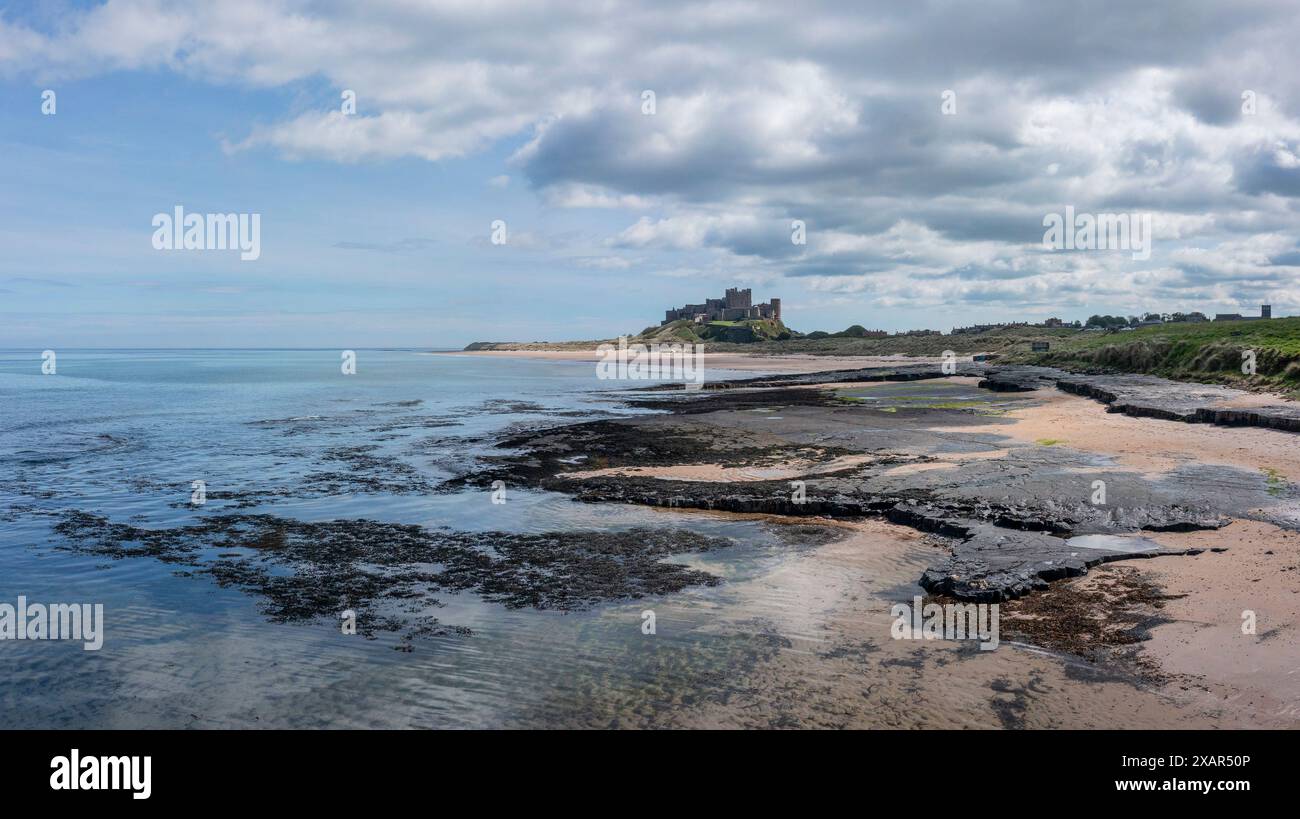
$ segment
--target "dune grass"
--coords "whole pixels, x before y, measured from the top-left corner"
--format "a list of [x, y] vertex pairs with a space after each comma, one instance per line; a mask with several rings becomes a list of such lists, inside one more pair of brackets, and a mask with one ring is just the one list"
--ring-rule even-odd
[[[1225, 383], [1259, 389], [1272, 389], [1294, 393], [1300, 392], [1300, 317], [1259, 321], [1159, 325], [1122, 333], [1083, 333], [1064, 339], [1049, 352], [1023, 357], [1031, 362], [1070, 368], [1093, 368], [1112, 371], [1149, 373], [1179, 379]], [[1248, 361], [1248, 353], [1254, 353], [1254, 373], [1243, 372], [1243, 364]]]

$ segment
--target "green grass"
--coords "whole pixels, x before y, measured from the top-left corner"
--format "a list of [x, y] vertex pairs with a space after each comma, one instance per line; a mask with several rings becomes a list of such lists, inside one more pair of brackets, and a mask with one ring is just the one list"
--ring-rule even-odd
[[[1231, 384], [1292, 392], [1300, 391], [1300, 317], [1264, 321], [1187, 323], [1159, 325], [1121, 333], [1081, 333], [1063, 340], [1047, 353], [1016, 357], [1021, 360], [1056, 366], [1158, 374], [1172, 378]], [[1256, 372], [1252, 375], [1242, 374], [1243, 351], [1254, 351]]]
[[[858, 356], [896, 355], [936, 356], [949, 349], [961, 356], [975, 352], [997, 354], [997, 363], [1035, 363], [1079, 371], [1148, 373], [1171, 378], [1278, 391], [1300, 397], [1300, 317], [1262, 321], [1183, 323], [1159, 325], [1125, 332], [1102, 333], [1063, 328], [1007, 327], [976, 334], [933, 336], [846, 337], [815, 339], [796, 337], [781, 323], [769, 320], [699, 324], [684, 320], [647, 328], [633, 341], [706, 343], [708, 352]], [[481, 343], [470, 348], [497, 349], [593, 349], [598, 342], [569, 342], [558, 344]], [[1256, 373], [1248, 376], [1241, 372], [1243, 350], [1255, 351]], [[1048, 341], [1052, 348], [1046, 353], [1031, 353], [1031, 344]]]
[[785, 340], [771, 340], [742, 345], [711, 341], [708, 348], [710, 352], [741, 352], [778, 355], [793, 354], [851, 356], [907, 355], [912, 356], [938, 356], [948, 349], [962, 355], [979, 352], [1006, 354], [1014, 352], [1028, 352], [1032, 341], [1047, 341], [1055, 347], [1060, 341], [1081, 332], [1073, 329], [1052, 329], [1037, 327], [1008, 327], [975, 334], [932, 336], [842, 337], [815, 339], [798, 337]]
[[1058, 444], [1065, 443], [1064, 439], [1045, 438], [1036, 440], [1036, 443], [1043, 446], [1053, 446]]

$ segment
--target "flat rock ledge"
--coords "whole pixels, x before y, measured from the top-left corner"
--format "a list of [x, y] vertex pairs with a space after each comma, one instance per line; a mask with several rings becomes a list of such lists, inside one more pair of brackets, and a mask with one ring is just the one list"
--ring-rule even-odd
[[1250, 395], [1243, 391], [1220, 386], [1193, 384], [1144, 375], [1102, 375], [1084, 376], [1064, 374], [1056, 380], [1057, 389], [1095, 399], [1108, 405], [1108, 411], [1139, 417], [1146, 417], [1190, 423], [1207, 423], [1226, 426], [1252, 426], [1300, 433], [1300, 406], [1291, 403], [1257, 407], [1232, 407], [1224, 405]]
[[[727, 390], [800, 386], [840, 383], [903, 382], [944, 378], [951, 375], [980, 378], [979, 387], [998, 392], [1030, 392], [1052, 387], [1107, 404], [1110, 412], [1187, 423], [1206, 423], [1225, 426], [1242, 426], [1300, 432], [1300, 403], [1279, 401], [1268, 406], [1248, 407], [1229, 406], [1253, 395], [1248, 392], [1230, 387], [1175, 381], [1157, 376], [1138, 374], [1076, 374], [1055, 368], [1026, 365], [990, 365], [960, 361], [951, 373], [944, 372], [938, 364], [914, 364], [759, 377], [706, 384], [706, 390]], [[653, 390], [680, 389], [669, 385], [657, 385]]]
[[[1050, 507], [1032, 500], [1017, 505], [964, 498], [927, 499], [869, 492], [853, 475], [807, 480], [807, 502], [792, 503], [787, 481], [759, 481], [743, 484], [697, 483], [638, 477], [554, 478], [543, 481], [542, 487], [571, 494], [578, 501], [596, 503], [612, 502], [661, 507], [838, 519], [878, 517], [950, 540], [951, 554], [934, 562], [918, 581], [925, 590], [975, 602], [1004, 602], [1044, 588], [1052, 581], [1086, 574], [1090, 567], [1115, 560], [1198, 553], [1202, 550], [1157, 549], [1137, 536], [1142, 532], [1219, 529], [1230, 521], [1209, 509], [1162, 504], [1103, 514], [1087, 503]], [[1111, 549], [1094, 549], [1071, 544], [1069, 537], [1082, 534], [1129, 535], [1115, 538]], [[1133, 542], [1133, 549], [1123, 549], [1125, 542]]]

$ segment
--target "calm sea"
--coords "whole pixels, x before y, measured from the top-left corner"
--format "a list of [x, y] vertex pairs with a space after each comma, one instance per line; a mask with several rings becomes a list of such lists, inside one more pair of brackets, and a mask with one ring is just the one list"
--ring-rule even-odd
[[[630, 414], [617, 398], [619, 385], [597, 380], [591, 363], [439, 355], [411, 350], [358, 350], [355, 375], [341, 374], [340, 350], [58, 350], [54, 375], [42, 374], [41, 350], [0, 350], [0, 602], [102, 603], [105, 610], [105, 647], [96, 653], [69, 642], [0, 641], [0, 727], [367, 727], [620, 726], [658, 724], [669, 710], [728, 695], [739, 669], [772, 648], [764, 628], [716, 628], [733, 581], [768, 573], [786, 557], [777, 534], [764, 522], [623, 506], [580, 504], [555, 493], [513, 490], [497, 505], [484, 490], [426, 491], [468, 468], [506, 428]], [[664, 599], [617, 600], [576, 612], [504, 607], [466, 592], [438, 594], [437, 618], [451, 633], [418, 637], [404, 649], [393, 633], [370, 638], [343, 633], [338, 621], [274, 622], [258, 594], [147, 556], [114, 559], [77, 548], [53, 529], [70, 512], [84, 512], [146, 530], [189, 526], [215, 514], [263, 514], [299, 521], [371, 520], [475, 532], [554, 532], [664, 526], [735, 539], [734, 548], [670, 558], [724, 578], [717, 587], [693, 587]], [[656, 635], [642, 634], [642, 610], [657, 612]], [[198, 479], [208, 495], [202, 506], [190, 502]]]

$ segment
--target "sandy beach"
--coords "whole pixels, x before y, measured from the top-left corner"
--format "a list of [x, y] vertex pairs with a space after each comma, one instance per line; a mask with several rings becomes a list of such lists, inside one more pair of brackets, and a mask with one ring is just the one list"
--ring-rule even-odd
[[[876, 366], [888, 366], [896, 364], [938, 363], [942, 360], [937, 357], [882, 356], [761, 355], [750, 355], [742, 353], [706, 353], [704, 357], [706, 367], [726, 370], [783, 373], [808, 373]], [[506, 351], [488, 350], [429, 353], [433, 355], [467, 356], [570, 361], [600, 361], [600, 355], [595, 349], [587, 350], [528, 350]], [[970, 356], [958, 357], [968, 360]]]

